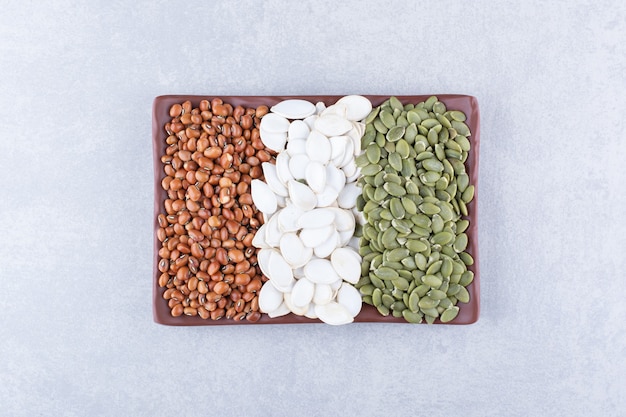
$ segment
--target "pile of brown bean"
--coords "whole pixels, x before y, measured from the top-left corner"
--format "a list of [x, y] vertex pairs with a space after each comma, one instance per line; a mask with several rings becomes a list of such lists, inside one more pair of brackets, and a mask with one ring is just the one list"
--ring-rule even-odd
[[255, 322], [260, 319], [257, 295], [265, 279], [257, 263], [256, 251], [251, 242], [262, 222], [262, 215], [253, 204], [250, 189], [251, 180], [263, 177], [261, 163], [272, 160], [273, 156], [261, 142], [259, 130], [260, 120], [268, 111], [267, 105], [256, 108], [234, 107], [218, 98], [202, 100], [195, 109], [190, 101], [172, 105], [169, 112], [171, 120], [163, 126], [168, 135], [165, 153], [161, 158], [165, 175], [161, 186], [167, 193], [162, 213], [158, 215], [157, 237], [161, 243], [158, 268], [161, 273], [158, 281], [173, 316], [185, 315], [217, 320], [223, 318]]

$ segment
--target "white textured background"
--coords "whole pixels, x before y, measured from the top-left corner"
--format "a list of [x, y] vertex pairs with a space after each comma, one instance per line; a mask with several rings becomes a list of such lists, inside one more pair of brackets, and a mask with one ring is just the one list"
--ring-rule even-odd
[[[626, 137], [626, 4], [622, 1], [257, 1], [3, 1], [0, 9], [0, 416], [333, 416], [455, 416], [626, 416], [626, 254]], [[151, 311], [152, 225], [151, 107], [154, 96], [173, 93], [251, 95], [282, 94], [404, 94], [459, 93], [477, 96], [482, 112], [480, 211], [482, 314], [477, 324], [463, 327], [358, 324], [340, 328], [318, 325], [174, 328], [153, 324]]]

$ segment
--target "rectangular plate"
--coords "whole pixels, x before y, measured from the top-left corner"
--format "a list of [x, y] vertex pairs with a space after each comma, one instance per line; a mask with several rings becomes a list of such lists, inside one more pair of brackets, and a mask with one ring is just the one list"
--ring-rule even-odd
[[[195, 326], [271, 324], [322, 323], [318, 320], [314, 320], [292, 314], [276, 318], [271, 318], [264, 314], [260, 320], [255, 323], [222, 319], [216, 321], [203, 319], [197, 316], [188, 316], [172, 317], [168, 306], [162, 295], [165, 289], [159, 287], [158, 253], [160, 246], [156, 233], [158, 227], [157, 216], [161, 212], [167, 193], [161, 188], [161, 182], [165, 175], [160, 158], [164, 153], [166, 147], [165, 140], [167, 136], [163, 126], [170, 120], [169, 111], [171, 105], [189, 100], [195, 109], [201, 100], [217, 97], [234, 106], [255, 107], [262, 105], [271, 106], [283, 100], [296, 98], [310, 101], [314, 103], [321, 101], [328, 105], [334, 104], [342, 95], [316, 96], [226, 96], [166, 95], [155, 98], [153, 105], [153, 124], [152, 129], [154, 177], [154, 201], [153, 308], [154, 321], [160, 324], [179, 326]], [[468, 207], [470, 225], [467, 231], [469, 242], [467, 250], [476, 262], [468, 268], [474, 272], [474, 281], [467, 287], [470, 294], [470, 300], [468, 304], [459, 303], [460, 310], [458, 316], [450, 324], [471, 324], [478, 320], [480, 307], [478, 239], [477, 230], [478, 177], [480, 134], [478, 101], [473, 96], [441, 94], [436, 96], [451, 110], [461, 110], [467, 115], [467, 123], [472, 133], [471, 140], [472, 145], [466, 164], [467, 172], [470, 177], [470, 183], [475, 186], [475, 197]], [[364, 304], [361, 313], [355, 318], [355, 322], [408, 323], [402, 318], [396, 318], [390, 315], [386, 317], [380, 315], [374, 307]], [[405, 104], [411, 103], [416, 104], [426, 100], [430, 95], [395, 96]], [[385, 101], [390, 96], [374, 95], [363, 95], [371, 101], [374, 107]], [[441, 324], [437, 318], [435, 324]]]

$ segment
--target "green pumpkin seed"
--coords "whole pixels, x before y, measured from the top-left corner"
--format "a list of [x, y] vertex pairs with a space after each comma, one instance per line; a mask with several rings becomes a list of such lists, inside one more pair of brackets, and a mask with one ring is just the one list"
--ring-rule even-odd
[[469, 141], [465, 136], [457, 135], [459, 136], [455, 137], [454, 142], [458, 144], [461, 150], [467, 152], [469, 151], [471, 146]]
[[[400, 292], [405, 291], [409, 288], [409, 284], [410, 285], [408, 280], [402, 277], [395, 279], [391, 281], [396, 289], [400, 290]], [[402, 297], [401, 294], [400, 297]]]
[[430, 275], [434, 275], [438, 273], [440, 270], [442, 263], [441, 259], [436, 261], [434, 261], [431, 263], [426, 271], [426, 274]]
[[[395, 219], [400, 219], [404, 218], [405, 214], [405, 210], [399, 198], [392, 198], [390, 201], [389, 206], [391, 213]], [[390, 183], [386, 184], [387, 185], [394, 185], [396, 184]]]
[[442, 115], [446, 112], [446, 108], [445, 104], [439, 101], [437, 101], [433, 104], [432, 111], [435, 112], [436, 114], [440, 114]]
[[392, 226], [399, 232], [399, 235], [401, 235], [405, 236], [411, 233], [412, 231], [410, 222], [404, 219], [393, 219], [391, 222]]
[[386, 143], [386, 139], [385, 135], [388, 130], [387, 129], [384, 125], [383, 126], [381, 121], [380, 124], [385, 130], [385, 132], [384, 133], [380, 132], [377, 132], [375, 142], [379, 147], [384, 147], [385, 143]]
[[436, 300], [426, 296], [420, 298], [418, 302], [418, 306], [422, 309], [429, 309], [437, 307], [439, 304], [439, 300]]
[[473, 200], [475, 189], [474, 185], [470, 185], [462, 192], [462, 196], [461, 199], [462, 199], [464, 203], [468, 204], [469, 202]]
[[449, 114], [450, 118], [455, 121], [464, 122], [466, 121], [466, 116], [463, 112], [454, 110], [455, 111], [450, 111]]
[[379, 278], [377, 277], [372, 273], [370, 273], [369, 276], [372, 286], [373, 284], [376, 288], [381, 289], [385, 287], [385, 286], [384, 282]]
[[375, 175], [376, 174], [382, 170], [382, 169], [381, 165], [374, 164], [370, 164], [361, 168], [361, 174], [365, 176]]
[[[390, 129], [396, 125], [396, 121], [392, 114], [389, 111], [385, 110], [381, 110], [378, 116], [378, 120], [380, 120], [381, 124], [388, 130]], [[378, 131], [382, 133], [387, 133], [387, 131], [383, 132], [379, 129], [377, 128]], [[376, 123], [374, 126], [375, 126], [376, 129]]]
[[456, 283], [451, 283], [449, 286], [447, 293], [448, 296], [455, 296], [460, 290], [460, 289], [462, 286]]
[[398, 153], [394, 152], [390, 154], [389, 153], [388, 160], [389, 164], [394, 170], [398, 172], [402, 170], [402, 159]]
[[429, 130], [433, 129], [437, 126], [441, 126], [441, 123], [435, 118], [429, 118], [431, 117], [421, 121], [420, 125]]
[[442, 157], [447, 157], [450, 159], [462, 161], [463, 159], [462, 153], [451, 149], [445, 149], [445, 151], [443, 153], [444, 156]]
[[461, 285], [465, 287], [469, 285], [473, 281], [474, 277], [474, 273], [472, 271], [468, 270], [464, 272], [463, 272], [458, 283]]
[[453, 273], [450, 277], [450, 285], [455, 284], [460, 284], [461, 274], [455, 274]]
[[423, 168], [427, 170], [428, 171], [433, 171], [439, 173], [443, 172], [444, 168], [443, 163], [438, 160], [434, 158], [423, 159], [422, 164]]
[[440, 215], [436, 214], [432, 216], [432, 222], [431, 226], [432, 232], [436, 234], [442, 232], [444, 227], [444, 221]]
[[425, 284], [421, 284], [417, 286], [414, 291], [417, 293], [420, 298], [424, 297], [431, 288], [427, 285]]
[[382, 202], [388, 195], [387, 191], [383, 188], [379, 187], [374, 190], [373, 199], [374, 201], [378, 202]]
[[412, 110], [407, 112], [407, 116], [406, 116], [409, 123], [413, 124], [418, 125], [422, 122], [422, 119], [419, 114], [416, 110]]
[[468, 236], [464, 233], [460, 233], [456, 238], [453, 245], [455, 251], [458, 252], [462, 252], [466, 250], [468, 243]]
[[375, 275], [382, 280], [389, 280], [393, 279], [398, 278], [398, 274], [397, 271], [385, 266], [381, 266], [374, 271]]
[[439, 143], [438, 138], [439, 138], [438, 133], [434, 128], [430, 128], [427, 135], [427, 139], [430, 145], [433, 146]]
[[410, 271], [415, 269], [418, 267], [417, 266], [413, 257], [411, 256], [404, 258], [401, 262], [401, 263], [406, 269]]
[[380, 147], [374, 144], [370, 144], [367, 148], [365, 153], [368, 161], [372, 164], [376, 164], [379, 162], [381, 155]]
[[442, 280], [438, 277], [435, 275], [425, 274], [421, 279], [424, 284], [427, 285], [432, 288], [437, 288], [442, 285]]
[[465, 173], [463, 173], [457, 176], [457, 184], [458, 190], [462, 193], [466, 190], [469, 185], [469, 176]]
[[409, 296], [408, 303], [407, 305], [410, 311], [415, 312], [419, 311], [419, 302], [420, 298], [416, 291], [413, 291]]
[[380, 315], [385, 316], [385, 317], [389, 315], [390, 312], [388, 308], [385, 306], [381, 304], [376, 306], [376, 304], [374, 304], [376, 307]]
[[445, 132], [446, 137], [446, 141], [448, 137], [448, 129], [452, 127], [451, 123], [446, 117], [441, 114], [436, 114], [436, 118], [444, 128], [441, 132]]
[[456, 297], [458, 301], [463, 303], [467, 303], [470, 301], [470, 297], [469, 293], [465, 287], [461, 286], [460, 287], [458, 293], [453, 297]]
[[[449, 185], [449, 180], [447, 175], [444, 171], [444, 173], [440, 178], [435, 184], [436, 191], [445, 191]], [[451, 198], [450, 196], [449, 194], [444, 197], [446, 198], [448, 202]], [[436, 194], [437, 198], [442, 199], [442, 197], [439, 197], [436, 192]]]
[[440, 209], [440, 213], [439, 213], [444, 222], [446, 222], [451, 221], [454, 217], [454, 212], [453, 208], [450, 203], [445, 202], [441, 202], [438, 206]]
[[409, 250], [405, 248], [397, 248], [387, 252], [387, 258], [389, 261], [398, 262], [400, 261], [409, 255]]
[[416, 174], [417, 170], [416, 166], [413, 162], [408, 159], [402, 159], [402, 168], [400, 172], [400, 173], [404, 178], [408, 178]]
[[389, 103], [392, 109], [396, 110], [396, 109], [401, 111], [404, 110], [404, 106], [403, 105], [397, 97], [393, 96], [389, 98]]
[[445, 245], [453, 241], [454, 239], [454, 234], [445, 231], [441, 231], [443, 232], [436, 233], [430, 241], [434, 244]]
[[[373, 125], [376, 131], [384, 135], [389, 131], [389, 129], [383, 122], [380, 118], [380, 115], [379, 118], [375, 119], [373, 123]], [[380, 145], [378, 146], [382, 146], [379, 142], [379, 137], [377, 134], [376, 138], [376, 142]], [[393, 118], [390, 114], [389, 116]], [[394, 119], [394, 123], [395, 125], [395, 121]], [[384, 138], [383, 136], [383, 140], [384, 142]]]
[[[371, 163], [371, 162], [366, 154], [361, 154], [355, 158], [355, 164], [359, 167], [363, 167]], [[375, 144], [370, 144], [372, 145], [368, 145], [368, 149], [371, 146], [376, 147], [374, 148], [379, 149]], [[374, 162], [377, 163], [378, 161]], [[380, 149], [379, 151], [380, 154]]]
[[469, 226], [469, 221], [464, 219], [461, 219], [456, 222], [457, 233], [462, 233], [466, 231]]
[[447, 309], [453, 307], [453, 303], [451, 302], [449, 298], [445, 298], [441, 300], [438, 306], [438, 308]]
[[428, 244], [423, 241], [419, 240], [410, 239], [409, 241], [408, 239], [405, 245], [408, 250], [414, 253], [425, 251], [428, 247]]
[[389, 308], [395, 312], [401, 312], [407, 309], [406, 305], [402, 302], [404, 301], [397, 300], [399, 301], [395, 301]]
[[402, 316], [407, 322], [411, 323], [415, 323], [417, 324], [422, 322], [423, 315], [418, 312], [414, 312], [408, 309], [406, 309], [402, 311]]
[[376, 107], [372, 109], [372, 110], [365, 119], [364, 122], [367, 124], [365, 125], [370, 125], [374, 120], [377, 116], [380, 110], [380, 107]]
[[408, 143], [403, 139], [399, 139], [397, 143], [396, 144], [396, 152], [404, 159], [408, 158], [410, 153], [410, 149], [411, 149]]
[[470, 135], [470, 131], [467, 125], [463, 122], [462, 122], [454, 120], [450, 123], [452, 124], [452, 128], [454, 128], [458, 134], [464, 136], [468, 136]]
[[386, 139], [390, 142], [395, 142], [402, 138], [405, 132], [405, 127], [403, 126], [397, 126], [390, 128], [386, 135]]
[[401, 200], [402, 205], [407, 213], [410, 215], [415, 215], [417, 212], [417, 207], [414, 201], [407, 197], [402, 197]]
[[381, 209], [380, 215], [381, 219], [387, 220], [390, 221], [394, 219], [395, 218], [391, 213], [389, 209], [383, 209], [382, 211]]
[[444, 278], [449, 278], [451, 275], [453, 271], [453, 264], [452, 260], [448, 257], [447, 257], [443, 259], [440, 272]]
[[431, 215], [436, 214], [440, 212], [440, 208], [436, 205], [431, 203], [423, 203], [419, 205], [419, 208], [421, 212], [427, 215]]
[[440, 161], [443, 161], [445, 159], [447, 155], [445, 149], [445, 145], [441, 144], [442, 143], [438, 143], [434, 145], [435, 155]]
[[[406, 192], [405, 188], [397, 184], [393, 183], [384, 183], [383, 187], [389, 194], [395, 197], [399, 197], [403, 196], [407, 193]], [[397, 203], [400, 203], [399, 199]], [[404, 208], [402, 211], [404, 212]]]
[[427, 237], [430, 235], [431, 231], [429, 229], [418, 227], [420, 226], [413, 226], [411, 229], [411, 231], [419, 237]]
[[385, 183], [394, 183], [400, 185], [402, 184], [402, 179], [397, 175], [393, 173], [385, 173], [383, 177]]
[[433, 324], [436, 319], [437, 318], [429, 315], [425, 315], [424, 317], [427, 324]]
[[418, 269], [424, 271], [426, 270], [427, 264], [427, 257], [420, 253], [416, 253], [414, 256], [414, 259]]
[[395, 229], [391, 228], [386, 229], [382, 234], [382, 241], [384, 246], [387, 247], [389, 246], [396, 240], [398, 233]]
[[405, 129], [404, 138], [407, 142], [410, 145], [415, 143], [415, 140], [418, 133], [418, 130], [415, 123], [410, 123]]
[[372, 284], [368, 284], [360, 286], [359, 291], [360, 291], [362, 295], [372, 295], [375, 288]]
[[374, 306], [378, 306], [382, 304], [382, 292], [380, 288], [374, 288], [371, 295], [372, 297], [372, 301]]
[[469, 215], [468, 214], [467, 206], [466, 206], [465, 202], [461, 199], [456, 199], [457, 202], [460, 210], [460, 213], [465, 216]]
[[447, 297], [447, 293], [438, 289], [432, 289], [427, 293], [428, 297], [434, 300], [438, 300], [446, 299]]
[[395, 301], [393, 297], [389, 294], [385, 294], [383, 293], [381, 297], [382, 304], [389, 309], [391, 306]]
[[455, 319], [457, 316], [459, 312], [459, 307], [453, 306], [454, 307], [447, 308], [441, 315], [440, 319], [442, 323], [447, 323]]
[[470, 266], [474, 264], [474, 260], [472, 256], [468, 253], [466, 252], [462, 252], [458, 254], [460, 258], [466, 266]]

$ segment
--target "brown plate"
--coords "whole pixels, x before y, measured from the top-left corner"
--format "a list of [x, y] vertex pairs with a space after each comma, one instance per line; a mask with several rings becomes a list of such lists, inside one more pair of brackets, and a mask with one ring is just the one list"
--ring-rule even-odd
[[[167, 194], [161, 187], [161, 182], [165, 175], [160, 158], [165, 151], [165, 140], [167, 136], [163, 127], [170, 120], [169, 109], [174, 103], [181, 103], [189, 99], [195, 108], [203, 98], [210, 100], [217, 96], [177, 95], [166, 95], [155, 98], [153, 105], [153, 126], [154, 204], [153, 303], [153, 316], [155, 322], [166, 325], [185, 326], [219, 325], [273, 324], [318, 323], [322, 322], [291, 314], [276, 318], [269, 318], [265, 313], [257, 323], [223, 319], [215, 321], [202, 319], [197, 316], [188, 316], [172, 317], [166, 302], [162, 297], [164, 289], [159, 287], [158, 253], [160, 243], [156, 235], [158, 227], [157, 216], [161, 211]], [[450, 109], [463, 111], [467, 116], [467, 123], [472, 133], [471, 140], [472, 146], [466, 164], [470, 181], [475, 187], [475, 198], [468, 206], [470, 225], [467, 231], [469, 242], [467, 250], [476, 262], [468, 268], [475, 273], [474, 281], [467, 287], [470, 294], [470, 300], [468, 304], [459, 303], [460, 310], [458, 316], [450, 324], [471, 324], [478, 320], [480, 307], [478, 239], [477, 232], [478, 173], [480, 136], [478, 101], [473, 96], [444, 94], [436, 96]], [[343, 96], [337, 95], [326, 96], [219, 96], [225, 102], [246, 107], [271, 106], [283, 100], [296, 98], [310, 101], [314, 103], [321, 101], [330, 106]], [[406, 323], [404, 319], [391, 316], [383, 317], [371, 306], [364, 304], [361, 313], [355, 318], [355, 322]], [[404, 103], [416, 104], [426, 100], [430, 95], [397, 96]], [[390, 96], [365, 95], [375, 106], [379, 105]], [[442, 324], [437, 319], [435, 323]]]

